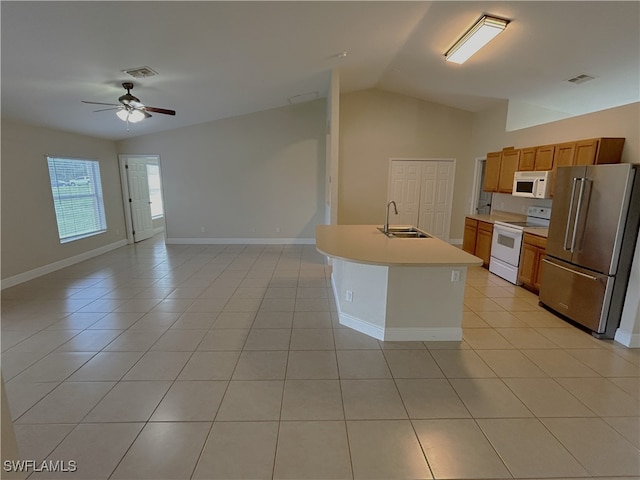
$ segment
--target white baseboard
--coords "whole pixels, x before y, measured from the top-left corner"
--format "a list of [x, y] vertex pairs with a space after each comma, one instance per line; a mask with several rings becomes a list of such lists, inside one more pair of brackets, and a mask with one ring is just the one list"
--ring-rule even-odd
[[127, 245], [127, 240], [123, 239], [118, 241], [93, 250], [88, 251], [81, 254], [70, 257], [23, 273], [6, 278], [1, 280], [1, 289], [5, 289], [36, 278], [53, 272], [103, 254], [113, 250]]
[[345, 313], [339, 311], [338, 314], [340, 324], [348, 327], [379, 340], [385, 340], [385, 329], [381, 327], [362, 320]]
[[291, 245], [295, 244], [302, 245], [315, 245], [315, 238], [166, 238], [166, 244], [183, 244], [206, 245], [237, 244], [244, 244], [259, 245], [263, 244], [268, 245]]
[[632, 348], [640, 348], [640, 334], [636, 333], [631, 333], [626, 331], [622, 331], [622, 330], [618, 328], [613, 339], [617, 342], [627, 347]]

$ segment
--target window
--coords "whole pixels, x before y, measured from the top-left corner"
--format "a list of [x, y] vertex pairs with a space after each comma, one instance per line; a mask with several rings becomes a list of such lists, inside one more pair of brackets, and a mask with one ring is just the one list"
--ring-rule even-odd
[[64, 243], [106, 232], [106, 220], [104, 211], [99, 164], [98, 161], [50, 157], [47, 158], [60, 242]]
[[163, 206], [161, 190], [161, 185], [159, 165], [149, 163], [146, 165], [149, 190], [149, 194], [151, 205], [151, 213], [153, 219], [163, 217]]

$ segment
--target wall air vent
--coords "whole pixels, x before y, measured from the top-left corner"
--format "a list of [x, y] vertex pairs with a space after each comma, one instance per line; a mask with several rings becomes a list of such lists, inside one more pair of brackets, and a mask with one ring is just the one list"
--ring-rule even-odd
[[154, 76], [159, 74], [148, 66], [144, 66], [140, 67], [123, 70], [123, 72], [135, 78], [144, 78]]
[[575, 84], [581, 84], [587, 82], [596, 78], [596, 77], [586, 74], [581, 74], [569, 79], [568, 78], [568, 82]]

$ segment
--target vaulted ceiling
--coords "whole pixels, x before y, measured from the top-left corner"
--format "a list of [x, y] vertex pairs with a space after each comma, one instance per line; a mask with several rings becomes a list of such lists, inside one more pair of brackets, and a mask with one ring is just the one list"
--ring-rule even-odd
[[[640, 97], [640, 3], [635, 1], [503, 2], [302, 1], [226, 2], [110, 2], [2, 1], [1, 6], [2, 116], [19, 121], [115, 140], [287, 105], [292, 96], [307, 94], [327, 95], [332, 69], [338, 69], [343, 93], [373, 87], [471, 111], [480, 111], [504, 100], [574, 115], [639, 101]], [[444, 62], [443, 53], [484, 13], [512, 20], [504, 33], [462, 66]], [[101, 107], [84, 104], [80, 100], [113, 103], [124, 93], [121, 83], [134, 81], [133, 93], [147, 105], [177, 110], [175, 118], [158, 114], [127, 129], [112, 111], [92, 113]], [[147, 66], [158, 72], [157, 76], [135, 79], [123, 72], [128, 68]], [[566, 80], [584, 73], [596, 78], [579, 86]]]

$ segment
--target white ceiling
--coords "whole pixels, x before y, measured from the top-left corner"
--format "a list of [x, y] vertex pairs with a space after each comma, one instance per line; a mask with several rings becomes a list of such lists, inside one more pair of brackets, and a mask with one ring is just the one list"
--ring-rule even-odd
[[[335, 1], [295, 2], [151, 2], [54, 2], [1, 1], [2, 116], [6, 118], [116, 140], [286, 105], [289, 97], [317, 91], [322, 98], [327, 94], [332, 68], [340, 71], [342, 92], [374, 87], [476, 112], [506, 100], [524, 103], [573, 115], [640, 101], [640, 1], [502, 2], [403, 2], [399, 1], [349, 2]], [[484, 12], [512, 20], [506, 31], [464, 65], [446, 64], [442, 55]], [[175, 118], [158, 114], [127, 129], [113, 112], [91, 113], [97, 106], [82, 104], [81, 100], [113, 103], [123, 92], [122, 81], [134, 81], [133, 93], [147, 105], [177, 110]], [[142, 66], [152, 67], [160, 75], [143, 79], [132, 79], [121, 70]], [[582, 85], [569, 84], [566, 80], [584, 72], [597, 78]], [[341, 51], [349, 51], [345, 59], [336, 57]]]

